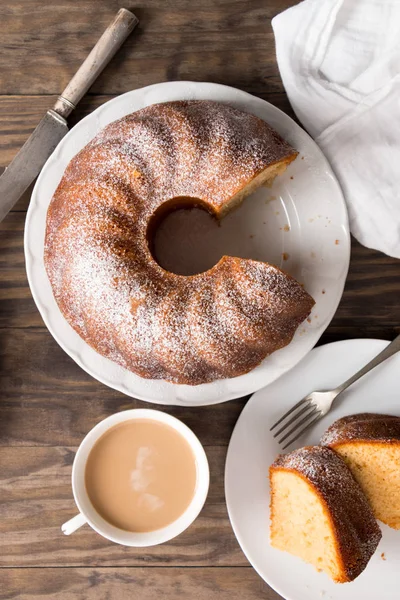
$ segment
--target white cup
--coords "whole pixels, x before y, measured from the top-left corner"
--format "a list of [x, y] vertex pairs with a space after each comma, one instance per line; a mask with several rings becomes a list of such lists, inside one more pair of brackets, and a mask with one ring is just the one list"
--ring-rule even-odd
[[[62, 525], [61, 529], [65, 535], [69, 535], [83, 525], [87, 523], [98, 533], [113, 542], [127, 546], [140, 547], [151, 546], [165, 542], [175, 537], [181, 533], [196, 519], [202, 508], [207, 496], [209, 485], [209, 467], [205, 452], [199, 440], [189, 428], [176, 418], [160, 411], [147, 409], [132, 409], [115, 414], [98, 423], [86, 436], [79, 447], [74, 460], [72, 471], [72, 486], [74, 498], [79, 511], [78, 515]], [[134, 419], [146, 419], [161, 422], [171, 427], [181, 434], [189, 444], [195, 457], [197, 473], [197, 482], [193, 498], [184, 513], [176, 520], [167, 526], [157, 530], [148, 532], [131, 532], [123, 530], [109, 523], [95, 510], [88, 496], [85, 485], [85, 471], [87, 460], [91, 450], [96, 442], [107, 430], [116, 425]]]

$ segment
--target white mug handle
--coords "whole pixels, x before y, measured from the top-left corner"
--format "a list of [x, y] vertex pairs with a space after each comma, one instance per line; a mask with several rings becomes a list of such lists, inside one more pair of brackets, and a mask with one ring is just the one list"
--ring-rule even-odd
[[87, 521], [85, 517], [80, 513], [79, 514], [75, 516], [71, 519], [62, 525], [61, 528], [62, 532], [66, 535], [69, 535], [73, 533], [79, 528], [87, 523]]

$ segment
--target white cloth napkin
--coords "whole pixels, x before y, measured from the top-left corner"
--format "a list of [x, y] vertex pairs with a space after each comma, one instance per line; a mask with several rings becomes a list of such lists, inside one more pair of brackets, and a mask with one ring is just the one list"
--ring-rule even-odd
[[296, 115], [327, 156], [341, 184], [349, 209], [351, 232], [362, 244], [400, 258], [400, 0], [306, 0], [275, 17], [272, 22], [275, 35], [277, 59], [284, 86]]

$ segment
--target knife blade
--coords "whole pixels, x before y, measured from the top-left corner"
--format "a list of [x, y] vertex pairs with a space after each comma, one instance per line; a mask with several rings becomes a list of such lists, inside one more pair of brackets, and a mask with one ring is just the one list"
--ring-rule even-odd
[[68, 127], [66, 119], [131, 32], [139, 22], [136, 16], [122, 7], [118, 12], [114, 20], [105, 31], [79, 69], [56, 102], [53, 108], [49, 109], [36, 128], [12, 161], [0, 177], [0, 223], [12, 208], [23, 193], [39, 173], [44, 164], [68, 131]]
[[68, 131], [67, 121], [54, 111], [50, 109], [41, 120], [34, 131], [22, 147], [13, 160], [0, 177], [0, 223], [15, 203], [29, 186], [32, 181], [36, 178], [44, 164], [58, 144]]

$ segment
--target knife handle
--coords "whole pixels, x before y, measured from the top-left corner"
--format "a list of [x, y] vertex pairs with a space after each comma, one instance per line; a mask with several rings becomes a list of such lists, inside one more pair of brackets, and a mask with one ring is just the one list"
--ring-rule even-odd
[[126, 9], [121, 8], [118, 12], [115, 18], [105, 31], [59, 98], [54, 106], [54, 110], [64, 118], [68, 117], [77, 104], [88, 90], [105, 67], [138, 23], [139, 21], [135, 15]]

